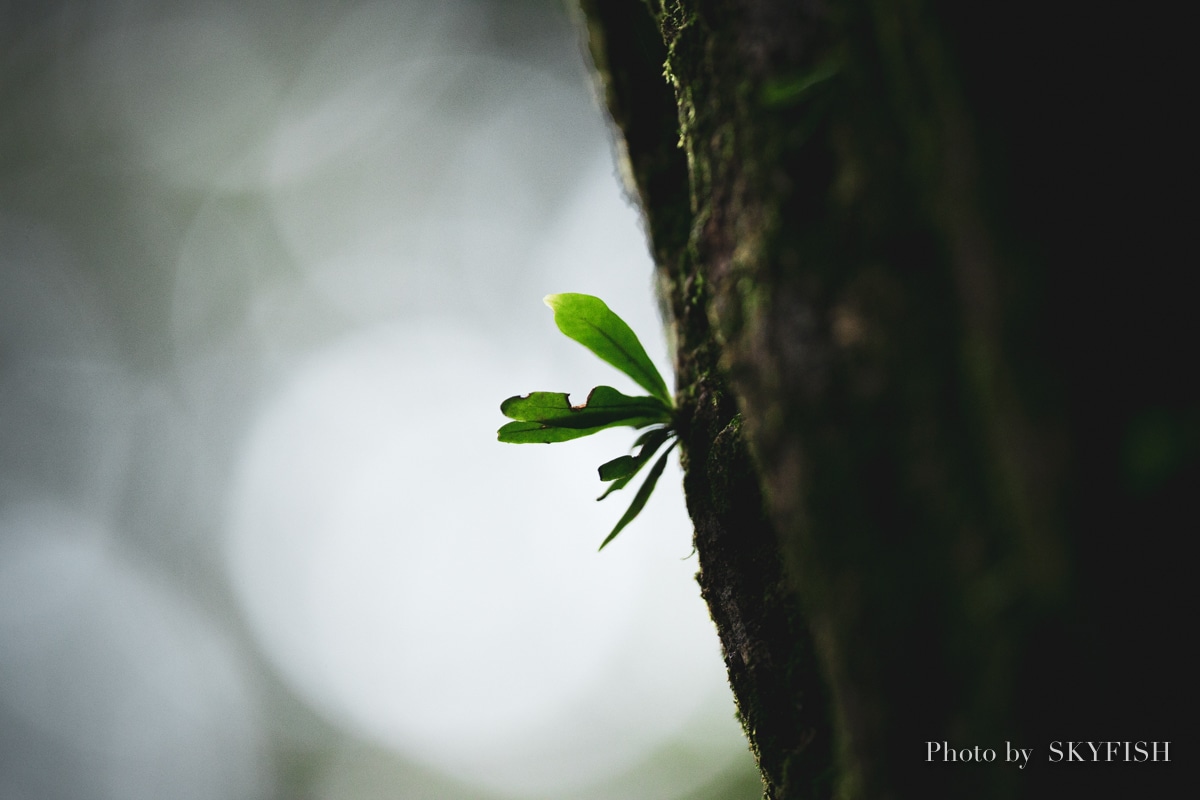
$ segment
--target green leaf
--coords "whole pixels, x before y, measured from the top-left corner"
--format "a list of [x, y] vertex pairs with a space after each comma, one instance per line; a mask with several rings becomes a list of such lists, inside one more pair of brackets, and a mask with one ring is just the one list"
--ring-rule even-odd
[[669, 429], [661, 428], [646, 432], [635, 444], [642, 444], [641, 451], [635, 456], [622, 456], [607, 462], [598, 469], [601, 480], [613, 482], [597, 500], [603, 500], [610, 494], [625, 487], [673, 433]]
[[639, 465], [638, 459], [630, 455], [623, 455], [600, 466], [598, 472], [602, 481], [607, 482], [630, 477], [635, 474]]
[[636, 456], [628, 455], [619, 457], [603, 464], [599, 469], [600, 479], [606, 482], [632, 476], [671, 434], [670, 430], [666, 428], [658, 428], [646, 432], [635, 441], [634, 448], [641, 447], [640, 452]]
[[574, 293], [547, 295], [544, 301], [554, 312], [556, 324], [563, 334], [582, 344], [602, 359], [626, 374], [655, 397], [661, 400], [670, 408], [674, 402], [664, 380], [647, 355], [644, 348], [629, 326], [600, 299], [589, 295]]
[[511, 397], [503, 401], [500, 408], [504, 416], [521, 421], [536, 421], [556, 427], [587, 427], [627, 418], [652, 418], [666, 422], [670, 417], [670, 410], [657, 398], [647, 396], [629, 397], [610, 387], [598, 386], [590, 391], [584, 404], [572, 407], [567, 393], [545, 392], [535, 392], [528, 395]]
[[600, 545], [599, 550], [601, 550], [610, 542], [638, 515], [645, 505], [665, 467], [668, 457], [676, 442], [672, 442], [671, 446], [667, 449], [651, 469], [627, 510], [610, 533]]
[[594, 428], [581, 428], [550, 427], [537, 422], [518, 421], [505, 424], [498, 431], [498, 441], [505, 443], [555, 443], [567, 441], [590, 435], [607, 427], [614, 427], [615, 425], [605, 426]]
[[594, 388], [583, 405], [572, 406], [567, 393], [539, 392], [509, 398], [501, 404], [501, 412], [516, 422], [506, 424], [498, 430], [498, 441], [510, 443], [554, 443], [582, 437], [610, 427], [625, 426], [639, 428], [670, 421], [670, 412], [659, 399], [651, 397], [629, 397], [610, 387], [600, 386]]

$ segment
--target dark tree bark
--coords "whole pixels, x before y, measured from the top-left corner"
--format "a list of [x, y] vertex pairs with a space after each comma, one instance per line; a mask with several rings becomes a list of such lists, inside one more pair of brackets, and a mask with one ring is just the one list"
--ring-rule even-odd
[[[1179, 546], [1197, 530], [1191, 506], [1200, 478], [1200, 402], [1191, 296], [1184, 282], [1196, 265], [1190, 192], [1195, 184], [1190, 47], [1168, 11], [993, 7], [929, 1], [583, 0], [588, 42], [634, 192], [641, 202], [674, 337], [688, 507], [695, 525], [701, 588], [721, 637], [734, 695], [769, 798], [1005, 797], [1154, 795], [1187, 760], [1195, 667], [1181, 610], [1192, 596]], [[1170, 762], [1052, 764], [1052, 743], [1069, 741], [1170, 742]], [[927, 762], [929, 743], [999, 751], [995, 764]], [[1034, 751], [1028, 767], [1004, 763], [1007, 743]]]

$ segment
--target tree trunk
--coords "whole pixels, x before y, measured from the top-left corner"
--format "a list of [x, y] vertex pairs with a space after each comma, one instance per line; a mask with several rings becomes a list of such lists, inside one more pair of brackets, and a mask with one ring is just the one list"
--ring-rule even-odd
[[[688, 508], [695, 525], [701, 589], [717, 625], [740, 714], [770, 798], [1117, 796], [1125, 780], [1142, 797], [1170, 784], [1188, 746], [1178, 739], [1191, 705], [1195, 657], [1184, 655], [1185, 569], [1174, 543], [1196, 527], [1190, 504], [1200, 477], [1200, 401], [1196, 388], [1196, 338], [1182, 281], [1196, 264], [1185, 208], [1173, 195], [1195, 183], [1184, 24], [1156, 12], [993, 9], [990, 19], [950, 1], [583, 0], [588, 42], [633, 190], [643, 208], [674, 339]], [[1084, 762], [1069, 762], [1071, 742], [1130, 742], [1113, 756], [1076, 746]], [[995, 763], [948, 763], [945, 749], [995, 751]], [[1005, 762], [1011, 747], [1032, 750], [1027, 766]], [[1152, 91], [1173, 88], [1179, 95], [1159, 106]]]

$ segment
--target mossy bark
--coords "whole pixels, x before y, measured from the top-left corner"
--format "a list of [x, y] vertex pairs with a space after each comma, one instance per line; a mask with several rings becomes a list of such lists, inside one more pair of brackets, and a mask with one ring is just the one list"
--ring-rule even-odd
[[[584, 1], [589, 47], [647, 225], [675, 341], [688, 505], [696, 528], [701, 588], [720, 633], [734, 694], [770, 798], [1013, 797], [1110, 790], [1129, 772], [1090, 763], [1071, 772], [1049, 765], [1052, 741], [1167, 741], [1183, 724], [1170, 711], [1195, 663], [1182, 654], [1179, 608], [1186, 573], [1170, 552], [1197, 482], [1200, 405], [1193, 382], [1196, 339], [1178, 265], [1195, 251], [1169, 189], [1191, 184], [1191, 122], [1130, 95], [1115, 116], [1110, 92], [1150, 81], [1182, 85], [1186, 74], [1159, 19], [1142, 31], [1135, 20], [1041, 8], [1035, 21], [1015, 13], [984, 21], [950, 2]], [[948, 764], [927, 760], [930, 744], [998, 750], [997, 764]], [[1171, 762], [1135, 775], [1139, 792], [1170, 778]], [[1028, 769], [1005, 763], [1006, 745], [1034, 749]]]

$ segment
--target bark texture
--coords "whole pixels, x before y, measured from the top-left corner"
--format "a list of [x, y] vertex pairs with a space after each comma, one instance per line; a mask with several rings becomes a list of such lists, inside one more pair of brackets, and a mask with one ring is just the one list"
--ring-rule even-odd
[[[1039, 6], [1034, 18], [1007, 7], [988, 18], [957, 3], [924, 1], [584, 0], [589, 48], [647, 226], [675, 339], [688, 505], [696, 530], [701, 589], [720, 633], [731, 683], [769, 798], [1112, 796], [1127, 779], [1143, 797], [1177, 778], [1195, 671], [1180, 613], [1191, 593], [1177, 535], [1196, 528], [1191, 505], [1200, 478], [1200, 425], [1193, 304], [1183, 288], [1197, 257], [1180, 191], [1194, 185], [1194, 126], [1178, 100], [1159, 105], [1147, 87], [1185, 92], [1192, 66], [1177, 21]], [[1049, 764], [1055, 741], [1169, 741], [1171, 763]], [[930, 744], [997, 750], [997, 764], [928, 762]], [[1005, 763], [1006, 745], [1034, 750], [1028, 768]]]

